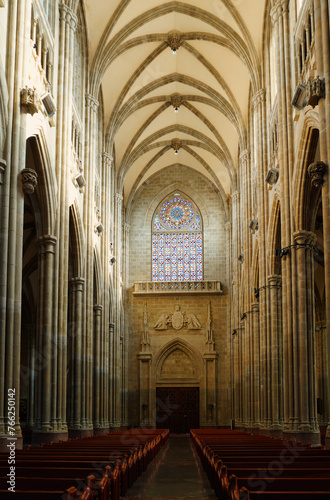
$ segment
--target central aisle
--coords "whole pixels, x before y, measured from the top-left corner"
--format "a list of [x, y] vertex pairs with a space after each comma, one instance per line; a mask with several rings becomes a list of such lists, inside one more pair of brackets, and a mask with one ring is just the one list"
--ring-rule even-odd
[[126, 498], [144, 500], [166, 500], [183, 499], [188, 500], [192, 499], [197, 500], [216, 500], [216, 498], [196, 452], [190, 437], [171, 436], [167, 443], [154, 460], [148, 467], [147, 471], [142, 474], [133, 486], [128, 491]]

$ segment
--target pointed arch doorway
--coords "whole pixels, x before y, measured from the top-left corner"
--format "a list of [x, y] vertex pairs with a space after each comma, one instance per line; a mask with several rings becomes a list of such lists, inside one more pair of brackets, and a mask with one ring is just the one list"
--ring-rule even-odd
[[199, 387], [158, 387], [156, 390], [156, 414], [157, 428], [168, 428], [170, 433], [183, 434], [187, 434], [193, 428], [199, 428]]

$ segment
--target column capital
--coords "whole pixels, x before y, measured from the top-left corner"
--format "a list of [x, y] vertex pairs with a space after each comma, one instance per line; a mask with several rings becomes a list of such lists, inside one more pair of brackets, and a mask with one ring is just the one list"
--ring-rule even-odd
[[[310, 231], [303, 230], [299, 230], [293, 233], [294, 241], [296, 244], [301, 245], [315, 245], [317, 240], [316, 234]], [[298, 248], [299, 250], [299, 245]]]
[[118, 205], [121, 205], [123, 201], [123, 197], [121, 193], [116, 193], [115, 195], [116, 201]]
[[252, 99], [254, 109], [255, 108], [257, 108], [262, 102], [266, 101], [266, 89], [259, 89], [254, 95]]
[[93, 306], [94, 316], [100, 316], [103, 309], [103, 306], [101, 305], [95, 305]]
[[103, 163], [110, 168], [112, 167], [113, 163], [113, 157], [108, 153], [104, 151], [103, 150], [102, 155]]
[[86, 106], [90, 108], [95, 112], [98, 112], [99, 102], [92, 94], [86, 93], [85, 96]]
[[252, 303], [251, 306], [252, 312], [255, 313], [259, 313], [259, 303], [255, 302], [257, 303]]
[[49, 235], [45, 235], [40, 237], [39, 237], [36, 242], [36, 246], [39, 248], [41, 253], [49, 252], [54, 253], [54, 248], [57, 242], [57, 238], [55, 236]]
[[38, 177], [37, 173], [34, 169], [28, 168], [26, 168], [21, 171], [21, 176], [23, 192], [26, 194], [33, 194], [37, 185], [38, 181]]
[[248, 148], [244, 150], [243, 150], [240, 154], [239, 158], [242, 164], [243, 163], [247, 163], [249, 161], [250, 157], [250, 149]]
[[76, 15], [71, 8], [67, 6], [63, 1], [59, 6], [60, 16], [60, 21], [64, 21], [70, 26], [73, 31], [75, 31], [78, 23], [78, 19]]
[[282, 276], [280, 275], [269, 275], [267, 279], [268, 279], [269, 284], [272, 286], [280, 287], [282, 283]]
[[225, 228], [226, 232], [229, 232], [231, 228], [232, 225], [233, 224], [229, 221], [225, 223]]

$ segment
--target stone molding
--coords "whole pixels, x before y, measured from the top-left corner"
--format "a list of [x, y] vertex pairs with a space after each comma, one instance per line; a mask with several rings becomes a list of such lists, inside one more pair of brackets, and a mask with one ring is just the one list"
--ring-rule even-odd
[[136, 282], [134, 285], [133, 295], [139, 296], [142, 295], [159, 295], [164, 294], [168, 295], [179, 294], [217, 294], [222, 294], [223, 292], [220, 281], [208, 281], [205, 280], [201, 281], [164, 282], [152, 282], [148, 281], [142, 282]]

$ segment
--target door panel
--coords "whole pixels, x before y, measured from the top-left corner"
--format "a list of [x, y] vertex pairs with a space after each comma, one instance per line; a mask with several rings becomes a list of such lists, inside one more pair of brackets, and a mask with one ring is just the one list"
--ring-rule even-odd
[[190, 388], [182, 387], [184, 388], [157, 388], [156, 393], [156, 407], [157, 415], [156, 419], [157, 423], [157, 428], [169, 428], [171, 433], [185, 434], [188, 433], [191, 428], [199, 428], [199, 387]]

